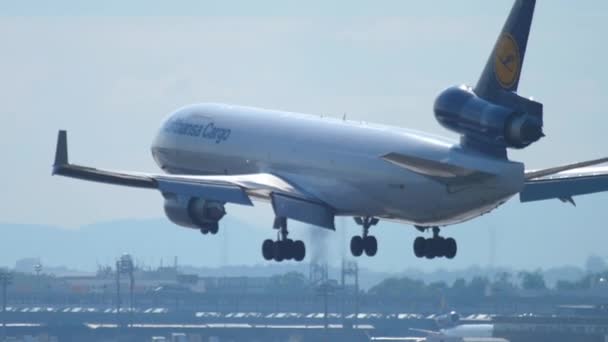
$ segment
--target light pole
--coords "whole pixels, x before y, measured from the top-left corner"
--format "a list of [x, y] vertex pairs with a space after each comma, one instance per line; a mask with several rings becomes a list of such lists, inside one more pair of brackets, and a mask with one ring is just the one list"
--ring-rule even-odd
[[135, 269], [132, 257], [128, 254], [123, 254], [120, 259], [116, 263], [116, 275], [117, 297], [117, 313], [120, 317], [120, 275], [125, 274], [129, 275], [130, 285], [129, 303], [130, 307], [129, 309], [131, 325], [133, 320], [134, 300], [134, 269]]
[[37, 288], [35, 293], [37, 293], [39, 297], [38, 301], [41, 302], [42, 302], [42, 295], [41, 279], [40, 274], [41, 276], [42, 266], [40, 262], [35, 265], [34, 266], [34, 270], [36, 274], [36, 278]]
[[7, 294], [7, 288], [12, 282], [12, 277], [13, 277], [12, 273], [5, 269], [0, 269], [0, 281], [2, 288], [2, 296], [3, 300], [2, 305], [2, 341], [6, 340], [6, 316]]
[[334, 293], [335, 287], [329, 280], [325, 280], [324, 282], [317, 287], [317, 292], [323, 296], [324, 312], [324, 329], [325, 337], [326, 341], [329, 341], [328, 328], [329, 330], [329, 319], [328, 314], [329, 308], [328, 297]]
[[121, 324], [120, 315], [121, 298], [120, 291], [120, 260], [116, 260], [116, 271], [115, 275], [116, 283], [116, 301], [117, 327], [120, 327]]
[[[354, 309], [355, 313], [353, 323], [353, 327], [356, 327], [359, 310], [359, 285], [358, 266], [357, 262], [353, 261], [343, 261], [342, 266], [342, 275], [341, 282], [342, 280], [343, 298], [343, 302], [346, 298], [346, 278], [349, 277], [353, 278], [354, 282], [354, 302], [355, 307]], [[344, 303], [343, 305], [343, 314], [344, 312]]]

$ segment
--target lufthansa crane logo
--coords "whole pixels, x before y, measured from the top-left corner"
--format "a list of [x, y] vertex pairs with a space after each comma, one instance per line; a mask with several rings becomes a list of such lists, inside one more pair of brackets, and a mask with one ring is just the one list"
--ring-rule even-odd
[[521, 66], [521, 62], [518, 45], [513, 37], [506, 32], [498, 41], [495, 51], [495, 66], [494, 66], [496, 78], [499, 84], [505, 89], [510, 89], [516, 82], [518, 78]]

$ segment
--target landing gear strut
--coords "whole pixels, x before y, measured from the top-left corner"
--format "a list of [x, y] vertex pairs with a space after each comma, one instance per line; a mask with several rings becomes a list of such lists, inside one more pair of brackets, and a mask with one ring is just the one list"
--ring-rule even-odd
[[268, 261], [273, 260], [277, 262], [281, 262], [284, 260], [294, 260], [298, 262], [302, 261], [305, 258], [306, 250], [304, 242], [300, 240], [295, 241], [288, 238], [287, 219], [284, 217], [276, 217], [274, 224], [274, 228], [279, 230], [277, 234], [277, 239], [274, 241], [270, 239], [265, 240], [262, 245], [262, 252], [264, 259]]
[[[438, 227], [432, 227], [433, 237], [428, 239], [421, 237], [416, 238], [413, 245], [414, 253], [419, 259], [425, 257], [428, 259], [433, 259], [437, 257], [445, 257], [452, 260], [457, 254], [457, 246], [456, 241], [452, 238], [444, 238], [439, 236], [440, 230]], [[419, 227], [415, 227], [419, 230], [423, 231], [429, 228]]]
[[353, 256], [358, 257], [362, 255], [364, 251], [366, 255], [372, 257], [376, 255], [378, 248], [377, 239], [373, 236], [369, 234], [369, 228], [375, 225], [380, 221], [376, 218], [372, 217], [355, 217], [355, 222], [359, 225], [363, 227], [363, 232], [361, 236], [356, 236], [352, 237], [350, 245], [351, 252]]

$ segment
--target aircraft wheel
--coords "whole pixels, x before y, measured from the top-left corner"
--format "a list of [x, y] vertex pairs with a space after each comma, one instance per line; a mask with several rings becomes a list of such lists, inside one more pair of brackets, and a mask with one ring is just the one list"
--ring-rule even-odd
[[295, 245], [294, 241], [290, 239], [286, 239], [286, 240], [281, 241], [278, 243], [282, 246], [280, 248], [285, 260], [290, 260], [294, 258], [295, 254], [294, 245]]
[[447, 238], [444, 243], [445, 247], [445, 255], [448, 259], [452, 259], [456, 256], [457, 252], [457, 244], [454, 238]]
[[209, 231], [207, 228], [200, 228], [200, 230], [201, 234], [206, 235], [210, 232]]
[[212, 235], [216, 235], [218, 233], [219, 229], [219, 223], [217, 222], [210, 224], [209, 231]]
[[274, 261], [278, 262], [282, 262], [285, 258], [285, 255], [283, 247], [281, 241], [275, 241], [273, 244], [273, 257]]
[[350, 246], [351, 252], [353, 256], [358, 257], [362, 255], [364, 247], [363, 241], [363, 237], [356, 235], [358, 236], [354, 236], [351, 240]]
[[295, 261], [300, 262], [304, 259], [306, 254], [306, 250], [304, 242], [300, 240], [298, 240], [294, 242], [293, 247], [293, 257]]
[[445, 257], [446, 255], [447, 247], [447, 243], [445, 238], [441, 237], [434, 238], [435, 242], [435, 256], [438, 257]]
[[269, 261], [273, 259], [274, 255], [274, 241], [268, 239], [263, 242], [262, 247], [262, 253], [265, 260]]
[[422, 237], [417, 237], [414, 241], [413, 247], [415, 256], [418, 258], [421, 258], [425, 256], [426, 249], [427, 243], [426, 244], [426, 239]]
[[431, 238], [425, 240], [425, 256], [426, 258], [431, 260], [438, 256], [440, 255], [436, 252], [439, 252], [438, 244], [436, 240], [436, 239]]
[[378, 250], [378, 248], [377, 239], [373, 236], [368, 236], [363, 239], [363, 241], [365, 254], [370, 257], [371, 257], [375, 256]]

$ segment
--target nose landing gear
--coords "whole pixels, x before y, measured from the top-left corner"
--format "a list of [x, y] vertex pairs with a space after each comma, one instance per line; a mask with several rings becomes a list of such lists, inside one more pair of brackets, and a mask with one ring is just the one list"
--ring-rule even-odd
[[[438, 227], [432, 227], [433, 237], [428, 239], [421, 237], [416, 238], [413, 245], [414, 254], [419, 258], [433, 259], [437, 257], [445, 257], [452, 260], [457, 254], [457, 242], [452, 238], [446, 238], [439, 236], [440, 230]], [[416, 228], [423, 231], [429, 228], [419, 227]]]
[[376, 218], [372, 217], [355, 217], [355, 222], [359, 225], [363, 227], [363, 232], [361, 236], [355, 236], [351, 238], [350, 246], [351, 252], [353, 256], [357, 257], [361, 256], [364, 251], [367, 256], [371, 257], [375, 256], [378, 250], [378, 246], [377, 239], [373, 236], [369, 234], [369, 228], [375, 225], [380, 221]]

